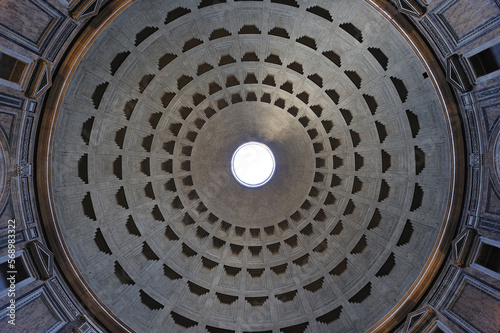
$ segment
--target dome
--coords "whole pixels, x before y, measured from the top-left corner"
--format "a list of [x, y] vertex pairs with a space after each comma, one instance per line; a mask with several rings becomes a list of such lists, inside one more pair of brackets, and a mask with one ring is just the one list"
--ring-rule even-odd
[[[75, 283], [91, 291], [87, 301], [98, 305], [104, 313], [100, 319], [122, 329], [141, 332], [163, 332], [165, 327], [193, 330], [200, 327], [241, 332], [304, 329], [341, 332], [366, 331], [381, 325], [394, 325], [388, 317], [422, 291], [414, 285], [418, 279], [432, 279], [429, 264], [443, 259], [438, 253], [449, 232], [450, 208], [457, 202], [453, 191], [457, 169], [454, 115], [425, 47], [405, 34], [405, 27], [390, 20], [390, 13], [366, 1], [317, 2], [300, 5], [294, 1], [243, 1], [227, 2], [142, 1], [132, 4], [110, 22], [105, 22], [88, 46], [77, 48], [67, 65], [67, 78], [60, 90], [50, 126], [51, 137], [47, 144], [49, 204], [67, 262], [63, 265], [74, 272]], [[246, 142], [260, 142], [270, 149], [276, 162], [275, 172], [264, 187], [242, 186], [233, 175], [231, 163], [234, 152]]]

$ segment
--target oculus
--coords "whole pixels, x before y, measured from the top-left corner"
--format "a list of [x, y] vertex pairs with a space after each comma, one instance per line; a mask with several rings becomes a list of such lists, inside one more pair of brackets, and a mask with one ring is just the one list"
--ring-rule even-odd
[[243, 144], [238, 147], [232, 155], [231, 164], [231, 170], [234, 177], [240, 184], [246, 187], [255, 188], [265, 185], [273, 176], [275, 169], [275, 161], [274, 156], [269, 147], [261, 143], [252, 141]]

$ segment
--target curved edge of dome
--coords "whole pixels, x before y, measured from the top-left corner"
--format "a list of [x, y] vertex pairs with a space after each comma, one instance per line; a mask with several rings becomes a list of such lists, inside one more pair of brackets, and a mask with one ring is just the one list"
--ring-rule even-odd
[[74, 44], [69, 50], [55, 78], [45, 106], [45, 111], [42, 118], [40, 130], [38, 138], [39, 142], [36, 158], [38, 165], [36, 172], [37, 194], [41, 203], [40, 210], [44, 227], [48, 232], [46, 233], [56, 258], [71, 286], [84, 303], [96, 316], [100, 321], [112, 331], [129, 332], [135, 332], [128, 325], [121, 320], [107, 307], [103, 304], [84, 280], [76, 266], [63, 239], [55, 210], [54, 201], [52, 193], [50, 161], [51, 157], [51, 148], [53, 144], [55, 127], [66, 91], [71, 81], [73, 74], [84, 56], [90, 48], [92, 44], [114, 19], [135, 2], [135, 0], [117, 0], [110, 3], [97, 15], [89, 26], [85, 28]]
[[[40, 206], [44, 227], [50, 231], [47, 235], [56, 257], [70, 283], [83, 301], [104, 325], [113, 331], [134, 332], [131, 328], [121, 320], [103, 304], [83, 279], [71, 257], [63, 239], [55, 211], [51, 188], [51, 172], [50, 167], [51, 149], [54, 138], [54, 127], [67, 89], [78, 65], [94, 41], [117, 16], [135, 2], [135, 0], [116, 0], [107, 5], [84, 31], [69, 51], [57, 74], [47, 101], [40, 131], [37, 155], [37, 174], [38, 198], [45, 204]], [[461, 164], [464, 160], [464, 151], [458, 111], [454, 103], [454, 98], [441, 69], [428, 47], [408, 21], [388, 3], [381, 0], [364, 0], [389, 21], [402, 35], [417, 55], [427, 72], [438, 94], [447, 121], [452, 159], [450, 166], [451, 183], [449, 191], [450, 195], [444, 221], [440, 233], [429, 258], [419, 276], [408, 292], [390, 312], [367, 331], [369, 332], [388, 331], [402, 321], [423, 296], [442, 265], [457, 225], [463, 194], [465, 174]]]
[[450, 184], [448, 201], [444, 220], [436, 242], [428, 259], [418, 277], [403, 298], [380, 320], [366, 332], [380, 332], [389, 331], [406, 318], [407, 314], [416, 306], [431, 284], [446, 257], [447, 250], [451, 244], [454, 233], [458, 225], [462, 201], [464, 197], [465, 175], [463, 164], [465, 160], [464, 146], [462, 141], [463, 135], [460, 125], [460, 119], [453, 95], [439, 64], [431, 51], [417, 31], [406, 18], [388, 3], [381, 0], [364, 0], [376, 10], [396, 28], [411, 47], [428, 73], [432, 83], [438, 95], [444, 115], [447, 120], [447, 125], [450, 144], [451, 161], [450, 166]]

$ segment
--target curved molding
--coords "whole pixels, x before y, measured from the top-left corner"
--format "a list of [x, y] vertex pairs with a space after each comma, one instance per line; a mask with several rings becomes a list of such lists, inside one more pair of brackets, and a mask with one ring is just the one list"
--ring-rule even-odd
[[93, 43], [112, 21], [121, 13], [136, 1], [134, 0], [117, 0], [112, 2], [101, 11], [76, 41], [61, 66], [54, 80], [52, 88], [47, 100], [40, 130], [37, 154], [37, 159], [39, 166], [36, 173], [39, 199], [41, 216], [46, 233], [55, 256], [65, 275], [77, 294], [93, 314], [109, 329], [113, 332], [134, 332], [131, 328], [105, 306], [85, 281], [78, 270], [63, 239], [56, 215], [52, 194], [51, 181], [52, 177], [50, 167], [51, 153], [54, 137], [54, 126], [58, 117], [66, 91], [78, 65]]
[[451, 244], [455, 230], [458, 224], [462, 204], [464, 196], [465, 168], [465, 160], [463, 138], [458, 110], [454, 97], [447, 83], [446, 78], [434, 56], [416, 29], [399, 13], [387, 2], [382, 0], [364, 0], [391, 23], [401, 34], [413, 50], [426, 70], [439, 98], [447, 122], [450, 141], [450, 151], [452, 155], [450, 169], [451, 181], [449, 191], [450, 195], [444, 221], [437, 240], [429, 258], [415, 282], [406, 294], [387, 315], [366, 332], [387, 332], [404, 320], [406, 316], [416, 305], [431, 285], [445, 259]]
[[500, 123], [497, 123], [491, 132], [488, 148], [486, 153], [483, 157], [485, 166], [490, 170], [489, 175], [490, 175], [490, 179], [493, 184], [495, 188], [500, 189]]
[[9, 142], [6, 135], [2, 129], [0, 132], [0, 210], [3, 210], [7, 204], [8, 200], [10, 196], [10, 192], [8, 184], [8, 170], [10, 159], [11, 159], [9, 149]]

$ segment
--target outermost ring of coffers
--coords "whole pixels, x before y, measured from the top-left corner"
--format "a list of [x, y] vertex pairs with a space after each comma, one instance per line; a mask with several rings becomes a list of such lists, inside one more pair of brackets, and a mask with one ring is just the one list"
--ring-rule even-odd
[[[57, 121], [65, 95], [75, 71], [92, 44], [113, 20], [136, 0], [115, 0], [105, 7], [83, 31], [76, 41], [60, 67], [45, 105], [45, 112], [42, 120], [37, 151], [37, 166], [36, 178], [41, 217], [49, 241], [56, 257], [68, 280], [80, 298], [89, 309], [110, 331], [134, 332], [134, 330], [113, 313], [97, 296], [84, 279], [71, 256], [62, 234], [57, 218], [52, 191], [51, 158]], [[429, 258], [415, 282], [403, 298], [380, 320], [366, 332], [381, 332], [388, 331], [400, 323], [419, 301], [431, 284], [445, 258], [460, 216], [460, 209], [463, 199], [465, 171], [458, 162], [464, 160], [464, 149], [458, 112], [453, 95], [440, 68], [431, 51], [406, 18], [388, 3], [382, 0], [364, 0], [394, 26], [411, 47], [426, 70], [439, 98], [447, 123], [452, 159], [450, 166], [451, 177], [449, 202], [440, 233]]]

